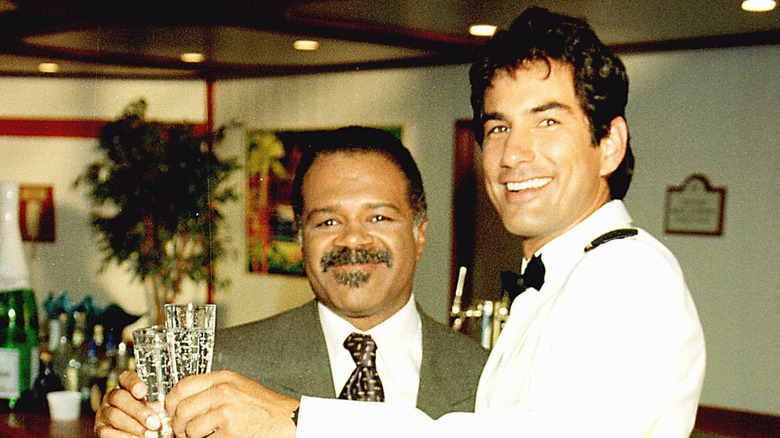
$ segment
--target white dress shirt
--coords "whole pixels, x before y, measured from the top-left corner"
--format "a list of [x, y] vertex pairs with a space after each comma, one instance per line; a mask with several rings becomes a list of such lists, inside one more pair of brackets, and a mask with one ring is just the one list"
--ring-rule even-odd
[[416, 406], [422, 356], [422, 335], [421, 322], [413, 296], [402, 309], [385, 321], [366, 332], [357, 329], [324, 305], [318, 303], [319, 314], [328, 350], [335, 391], [337, 397], [356, 366], [350, 353], [343, 345], [346, 338], [353, 332], [370, 334], [377, 345], [377, 371], [383, 386], [386, 402], [411, 407]]
[[306, 397], [302, 398], [297, 437], [337, 436], [346, 421], [372, 425], [376, 437], [430, 436], [559, 437], [687, 437], [692, 429], [703, 381], [705, 362], [704, 340], [698, 316], [677, 261], [663, 245], [642, 229], [637, 236], [611, 241], [585, 253], [584, 246], [610, 230], [632, 226], [622, 201], [612, 201], [570, 230], [539, 250], [546, 269], [545, 282], [540, 291], [528, 289], [513, 302], [508, 320], [488, 360], [478, 387], [476, 414], [452, 413], [434, 421], [418, 410]]

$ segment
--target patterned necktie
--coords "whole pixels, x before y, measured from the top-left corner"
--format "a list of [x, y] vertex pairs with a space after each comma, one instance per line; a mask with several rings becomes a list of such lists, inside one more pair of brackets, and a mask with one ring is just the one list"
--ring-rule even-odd
[[535, 289], [540, 290], [544, 282], [545, 268], [540, 256], [534, 256], [529, 262], [522, 276], [510, 271], [502, 271], [500, 274], [503, 288], [507, 293], [511, 302], [521, 293], [530, 287]]
[[352, 357], [356, 364], [356, 368], [352, 373], [346, 383], [339, 396], [340, 399], [367, 401], [376, 401], [380, 402], [384, 401], [384, 393], [381, 381], [378, 375], [376, 365], [376, 355], [377, 345], [370, 335], [366, 334], [352, 333], [347, 338], [344, 343], [344, 347], [350, 352]]

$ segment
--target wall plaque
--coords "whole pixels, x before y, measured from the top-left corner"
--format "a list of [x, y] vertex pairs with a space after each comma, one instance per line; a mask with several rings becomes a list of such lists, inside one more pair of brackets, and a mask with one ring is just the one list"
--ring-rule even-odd
[[667, 188], [664, 223], [664, 232], [672, 234], [717, 235], [722, 235], [726, 188], [713, 188], [704, 174], [692, 174], [679, 186], [671, 186]]

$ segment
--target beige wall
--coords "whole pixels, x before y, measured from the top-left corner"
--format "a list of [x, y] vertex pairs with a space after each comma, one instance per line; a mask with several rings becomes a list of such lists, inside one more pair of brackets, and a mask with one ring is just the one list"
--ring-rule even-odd
[[[780, 275], [778, 271], [780, 226], [774, 218], [780, 211], [780, 67], [780, 46], [761, 47], [632, 55], [624, 57], [632, 80], [628, 118], [638, 164], [636, 178], [626, 201], [637, 223], [661, 239], [678, 257], [697, 303], [708, 342], [708, 367], [702, 404], [780, 415], [780, 362], [776, 358], [780, 341]], [[420, 165], [429, 198], [431, 222], [425, 254], [415, 282], [415, 292], [426, 310], [442, 321], [446, 319], [449, 293], [450, 216], [453, 121], [470, 117], [466, 66], [447, 67], [218, 82], [215, 87], [217, 124], [236, 119], [247, 128], [329, 128], [346, 124], [403, 125], [405, 141]], [[84, 195], [70, 188], [74, 178], [92, 156], [93, 140], [76, 139], [0, 137], [0, 180], [54, 184], [58, 226], [58, 242], [27, 247], [39, 301], [50, 291], [69, 290], [76, 299], [91, 293], [102, 305], [114, 300], [134, 313], [144, 311], [143, 290], [118, 268], [97, 276], [99, 257], [88, 228]], [[141, 95], [149, 99], [152, 118], [201, 121], [205, 118], [205, 86], [202, 82], [66, 80], [0, 78], [0, 117], [115, 118], [126, 103]], [[217, 272], [233, 281], [230, 289], [219, 293], [220, 325], [230, 325], [273, 314], [311, 297], [306, 280], [246, 274], [244, 270], [243, 220], [241, 203], [230, 207], [225, 231], [233, 240], [232, 252], [220, 264]], [[706, 174], [714, 185], [727, 187], [725, 231], [722, 237], [668, 236], [662, 231], [664, 191], [694, 172]], [[232, 131], [225, 142], [225, 153], [243, 157], [243, 132]], [[201, 290], [192, 292], [190, 299], [203, 299]], [[240, 176], [234, 181], [244, 191]]]
[[[639, 165], [634, 186], [629, 193], [629, 207], [640, 224], [662, 240], [679, 259], [699, 310], [708, 346], [708, 364], [703, 403], [780, 414], [780, 268], [780, 221], [780, 116], [780, 46], [665, 53], [627, 57], [632, 82], [629, 103], [630, 128]], [[688, 175], [695, 172], [705, 173], [713, 184], [727, 188], [724, 233], [721, 237], [674, 236], [662, 234], [664, 193], [667, 186], [681, 184]]]
[[[0, 179], [29, 184], [53, 185], [55, 202], [56, 243], [25, 244], [32, 285], [39, 301], [43, 301], [49, 292], [59, 293], [66, 289], [75, 302], [89, 293], [101, 306], [114, 301], [133, 314], [143, 314], [147, 308], [142, 286], [123, 269], [110, 266], [102, 275], [97, 275], [101, 260], [96, 241], [89, 227], [89, 205], [83, 192], [72, 187], [76, 178], [95, 157], [94, 152], [96, 139], [37, 137], [33, 138], [0, 136]], [[206, 116], [205, 83], [190, 81], [126, 81], [70, 80], [27, 78], [0, 78], [0, 118], [111, 119], [119, 116], [127, 104], [139, 98], [145, 98], [148, 103], [148, 117], [159, 120], [203, 122]], [[182, 299], [202, 295], [190, 286]]]

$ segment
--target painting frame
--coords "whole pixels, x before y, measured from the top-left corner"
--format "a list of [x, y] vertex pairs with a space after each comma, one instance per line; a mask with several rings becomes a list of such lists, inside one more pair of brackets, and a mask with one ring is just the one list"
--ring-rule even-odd
[[19, 185], [19, 223], [22, 240], [26, 242], [45, 242], [50, 243], [56, 241], [54, 193], [53, 185], [25, 184]]

